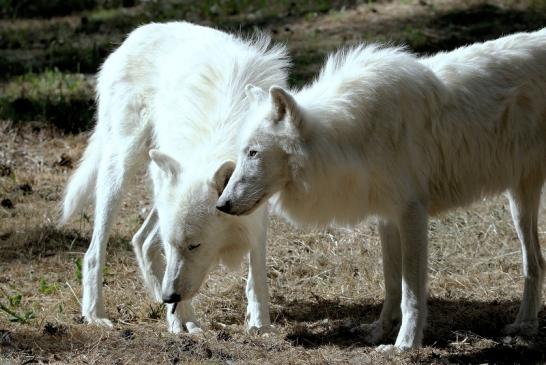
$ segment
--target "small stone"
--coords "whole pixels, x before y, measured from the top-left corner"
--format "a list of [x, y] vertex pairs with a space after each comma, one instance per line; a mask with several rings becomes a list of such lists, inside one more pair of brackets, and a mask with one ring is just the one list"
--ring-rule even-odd
[[126, 340], [132, 340], [136, 337], [135, 336], [134, 332], [130, 329], [126, 329], [121, 332], [121, 337]]
[[10, 332], [7, 330], [0, 330], [0, 346], [5, 346], [10, 345], [12, 341], [12, 337], [11, 332]]
[[24, 195], [28, 195], [32, 194], [32, 186], [30, 184], [26, 183], [18, 186], [18, 188], [22, 191]]
[[73, 162], [72, 158], [68, 155], [64, 153], [62, 154], [61, 155], [59, 161], [57, 161], [56, 165], [69, 168], [70, 169], [74, 168], [73, 167]]
[[224, 329], [220, 331], [219, 331], [217, 335], [217, 340], [220, 341], [228, 341], [232, 338], [230, 334], [226, 331]]
[[43, 334], [45, 335], [56, 336], [61, 336], [67, 333], [67, 328], [65, 325], [52, 323], [51, 322], [47, 322], [44, 326], [43, 330]]
[[10, 199], [6, 198], [0, 202], [0, 204], [1, 206], [7, 209], [12, 209], [14, 208], [14, 204], [13, 203]]
[[2, 177], [9, 176], [12, 174], [12, 170], [10, 166], [2, 164], [0, 164], [0, 176]]

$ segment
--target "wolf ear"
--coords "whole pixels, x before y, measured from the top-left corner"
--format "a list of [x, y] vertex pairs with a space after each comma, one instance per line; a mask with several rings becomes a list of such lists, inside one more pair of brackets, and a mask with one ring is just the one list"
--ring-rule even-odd
[[292, 121], [298, 124], [301, 118], [297, 104], [293, 96], [281, 87], [279, 86], [272, 86], [269, 90], [270, 95], [274, 110], [274, 121], [278, 122], [284, 119], [287, 114], [291, 117]]
[[225, 161], [219, 166], [214, 175], [212, 181], [213, 186], [217, 189], [219, 195], [221, 195], [228, 183], [230, 178], [234, 171], [236, 165], [234, 161], [228, 160]]
[[152, 160], [160, 169], [166, 173], [169, 177], [174, 178], [180, 174], [182, 170], [179, 162], [170, 156], [166, 154], [155, 149], [149, 150], [149, 155]]
[[245, 93], [248, 99], [252, 102], [260, 102], [258, 101], [264, 100], [267, 95], [265, 91], [259, 87], [257, 87], [251, 84], [247, 84], [245, 87]]

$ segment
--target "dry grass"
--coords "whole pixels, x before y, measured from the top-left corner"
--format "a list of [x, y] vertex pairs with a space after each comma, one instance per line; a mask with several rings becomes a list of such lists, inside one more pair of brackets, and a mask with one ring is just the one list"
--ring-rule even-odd
[[[81, 291], [77, 262], [83, 255], [90, 236], [90, 223], [85, 216], [62, 229], [55, 228], [57, 206], [66, 178], [85, 145], [85, 135], [63, 135], [53, 129], [39, 125], [12, 126], [4, 122], [0, 127], [1, 200], [9, 199], [14, 207], [0, 207], [0, 302], [23, 319], [12, 323], [13, 316], [0, 310], [0, 362], [102, 363], [128, 364], [139, 363], [299, 364], [366, 363], [510, 363], [537, 362], [546, 360], [546, 320], [542, 312], [539, 335], [529, 339], [506, 339], [499, 335], [502, 326], [514, 318], [522, 292], [519, 246], [511, 225], [506, 201], [502, 198], [485, 201], [467, 210], [459, 210], [431, 221], [430, 274], [430, 316], [423, 349], [392, 358], [384, 358], [364, 342], [360, 333], [351, 331], [352, 325], [374, 320], [379, 313], [383, 295], [379, 244], [375, 225], [366, 223], [353, 230], [333, 229], [317, 232], [305, 232], [294, 229], [277, 219], [271, 219], [268, 266], [272, 308], [271, 316], [280, 333], [267, 337], [253, 337], [244, 333], [245, 302], [243, 293], [245, 270], [228, 274], [221, 268], [214, 272], [196, 299], [198, 316], [209, 330], [202, 336], [173, 335], [166, 333], [163, 309], [145, 295], [129, 243], [131, 236], [141, 222], [141, 210], [147, 206], [147, 194], [142, 180], [126, 200], [109, 246], [104, 287], [108, 315], [115, 321], [115, 330], [106, 330], [82, 324], [79, 309]], [[541, 220], [541, 236], [544, 241], [544, 224]]]
[[[333, 229], [317, 232], [307, 232], [291, 228], [280, 219], [272, 218], [269, 231], [268, 268], [271, 298], [271, 317], [280, 333], [266, 337], [253, 337], [244, 332], [245, 301], [243, 292], [246, 268], [232, 274], [220, 269], [214, 271], [196, 299], [196, 310], [202, 322], [209, 330], [202, 336], [173, 335], [167, 334], [162, 306], [151, 301], [144, 292], [129, 240], [142, 221], [142, 211], [148, 207], [148, 196], [143, 179], [139, 178], [136, 188], [125, 199], [109, 244], [104, 289], [108, 315], [115, 321], [115, 329], [107, 330], [82, 324], [79, 306], [81, 295], [79, 263], [89, 242], [92, 221], [86, 214], [61, 229], [56, 227], [57, 208], [65, 182], [85, 146], [86, 134], [66, 135], [40, 124], [13, 125], [0, 123], [0, 303], [17, 318], [0, 309], [0, 363], [108, 363], [113, 364], [158, 363], [235, 364], [317, 364], [546, 363], [546, 312], [540, 314], [540, 334], [533, 338], [505, 338], [500, 335], [502, 326], [514, 319], [521, 298], [523, 283], [519, 245], [510, 220], [507, 202], [503, 197], [483, 201], [466, 210], [458, 210], [432, 220], [430, 228], [430, 313], [424, 348], [392, 358], [385, 358], [364, 342], [362, 333], [350, 331], [355, 324], [371, 322], [379, 315], [384, 294], [378, 234], [372, 221], [351, 230]], [[416, 48], [424, 39], [427, 47], [456, 45], [470, 37], [489, 37], [537, 25], [526, 23], [528, 16], [518, 9], [544, 0], [514, 2], [510, 0], [494, 1], [466, 0], [416, 1], [373, 1], [343, 10], [312, 14], [297, 18], [288, 17], [263, 25], [278, 40], [287, 41], [298, 62], [293, 82], [298, 84], [312, 76], [325, 52], [344, 44], [370, 39], [404, 40]], [[464, 20], [468, 14], [485, 22], [478, 27]], [[544, 242], [546, 225], [541, 216], [540, 235]]]

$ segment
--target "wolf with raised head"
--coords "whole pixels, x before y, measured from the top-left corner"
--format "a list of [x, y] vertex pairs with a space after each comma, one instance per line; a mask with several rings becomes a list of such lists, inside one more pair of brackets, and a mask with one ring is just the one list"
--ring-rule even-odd
[[70, 180], [65, 192], [63, 218], [64, 223], [93, 199], [95, 207], [92, 241], [84, 257], [82, 314], [87, 322], [112, 326], [106, 316], [102, 294], [102, 275], [108, 236], [123, 194], [139, 168], [148, 165], [153, 185], [153, 209], [133, 239], [134, 250], [146, 283], [155, 298], [168, 304], [168, 323], [170, 331], [179, 332], [185, 327], [189, 332], [200, 331], [191, 306], [191, 298], [196, 294], [209, 271], [218, 261], [235, 268], [249, 251], [250, 266], [246, 292], [248, 299], [247, 315], [249, 328], [266, 328], [270, 325], [265, 265], [266, 211], [264, 207], [248, 217], [234, 217], [218, 212], [214, 207], [235, 165], [223, 162], [236, 158], [236, 137], [249, 105], [243, 86], [254, 82], [264, 89], [280, 82], [285, 85], [289, 61], [284, 47], [271, 46], [268, 37], [258, 36], [248, 40], [213, 29], [184, 22], [145, 25], [132, 32], [119, 48], [108, 57], [100, 70], [97, 88], [98, 120], [79, 167]]
[[514, 323], [506, 325], [505, 333], [532, 335], [538, 331], [537, 315], [542, 305], [541, 294], [545, 268], [537, 233], [537, 217], [542, 186], [546, 175], [546, 28], [533, 33], [521, 33], [420, 59], [402, 49], [374, 45], [354, 47], [330, 56], [317, 81], [298, 91], [288, 91], [281, 87], [271, 87], [268, 93], [260, 87], [248, 85], [247, 92], [254, 101], [242, 134], [236, 168], [217, 204], [218, 209], [234, 215], [243, 215], [257, 211], [271, 196], [275, 207], [292, 222], [303, 225], [354, 224], [371, 215], [378, 217], [382, 245], [386, 294], [379, 320], [368, 326], [370, 342], [379, 342], [401, 321], [395, 345], [383, 346], [382, 350], [414, 348], [421, 346], [427, 307], [427, 216], [472, 202], [482, 197], [508, 191], [513, 219], [521, 245], [525, 278], [523, 300]]

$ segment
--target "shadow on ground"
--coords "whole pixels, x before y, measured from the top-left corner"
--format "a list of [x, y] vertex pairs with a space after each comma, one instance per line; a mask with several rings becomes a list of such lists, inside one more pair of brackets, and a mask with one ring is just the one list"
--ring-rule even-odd
[[[515, 318], [519, 305], [518, 301], [502, 301], [484, 302], [462, 299], [445, 300], [433, 298], [429, 300], [429, 314], [427, 328], [425, 332], [424, 345], [430, 348], [411, 361], [422, 363], [500, 363], [504, 364], [525, 363], [543, 363], [546, 358], [546, 307], [542, 311], [539, 324], [540, 330], [538, 335], [527, 338], [516, 337], [512, 338], [502, 336], [502, 329], [505, 324], [509, 323]], [[379, 316], [381, 305], [375, 303], [341, 304], [337, 301], [323, 300], [304, 302], [296, 302], [278, 303], [283, 300], [276, 297], [275, 301], [282, 309], [275, 314], [282, 320], [298, 323], [285, 338], [295, 345], [311, 349], [329, 345], [345, 348], [360, 346], [364, 347], [371, 346], [365, 340], [364, 334], [353, 327], [363, 323], [370, 323]], [[396, 335], [394, 332], [386, 342], [393, 343]]]
[[[83, 351], [88, 343], [93, 341], [93, 339], [81, 334], [80, 332], [69, 330], [65, 327], [58, 327], [62, 328], [62, 332], [53, 334], [45, 331], [41, 332], [27, 329], [18, 330], [14, 332], [4, 330], [0, 330], [0, 348], [5, 355], [15, 354], [22, 359], [22, 363], [48, 363], [50, 355], [54, 356], [53, 360], [61, 360], [68, 354], [74, 351]], [[69, 335], [70, 339], [69, 342], [63, 339]]]
[[426, 41], [412, 46], [416, 52], [429, 53], [450, 50], [479, 41], [489, 40], [513, 33], [525, 31], [538, 30], [546, 25], [546, 11], [539, 11], [535, 9], [522, 10], [502, 8], [491, 4], [483, 4], [439, 14], [425, 21], [425, 28], [431, 34]]
[[[62, 325], [48, 322], [37, 330], [22, 327], [16, 328], [13, 332], [0, 329], [0, 355], [10, 356], [20, 359], [22, 364], [39, 363], [71, 363], [76, 357], [83, 353], [89, 353], [98, 352], [101, 357], [100, 363], [123, 363], [120, 359], [129, 354], [141, 354], [136, 363], [169, 363], [174, 364], [208, 360], [213, 363], [227, 363], [234, 360], [234, 356], [216, 344], [209, 344], [201, 339], [186, 335], [175, 335], [167, 334], [159, 336], [148, 328], [140, 328], [134, 331], [128, 327], [112, 330], [104, 330], [98, 327], [83, 325]], [[128, 363], [135, 363], [134, 358]], [[0, 363], [4, 364], [1, 356]]]
[[[10, 231], [0, 233], [0, 264], [4, 264], [12, 262], [15, 260], [28, 261], [49, 257], [65, 252], [77, 251], [84, 252], [89, 245], [90, 237], [82, 236], [78, 231], [71, 229], [64, 229], [46, 225], [29, 230], [22, 230], [20, 231], [15, 228]], [[109, 239], [108, 247], [127, 250], [132, 250], [130, 242], [126, 237], [122, 237], [114, 234]]]

